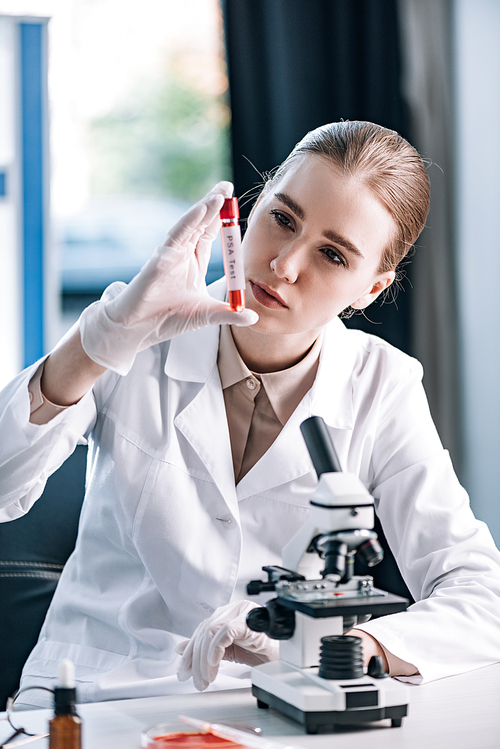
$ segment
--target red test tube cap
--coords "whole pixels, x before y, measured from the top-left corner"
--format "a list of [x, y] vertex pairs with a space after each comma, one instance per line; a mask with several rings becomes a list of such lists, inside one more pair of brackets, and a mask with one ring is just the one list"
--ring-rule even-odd
[[220, 211], [220, 218], [223, 220], [233, 220], [239, 218], [239, 213], [238, 200], [236, 197], [225, 199], [222, 207]]

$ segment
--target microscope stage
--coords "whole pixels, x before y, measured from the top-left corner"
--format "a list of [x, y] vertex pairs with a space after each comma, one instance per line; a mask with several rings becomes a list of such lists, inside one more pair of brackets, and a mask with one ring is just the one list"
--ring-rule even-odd
[[278, 599], [280, 604], [287, 608], [299, 611], [313, 618], [326, 618], [340, 616], [384, 615], [395, 613], [405, 610], [408, 605], [408, 600], [399, 596], [374, 589], [372, 595], [365, 595], [341, 588], [338, 592], [334, 593], [328, 597], [318, 594], [317, 599], [313, 598], [314, 593], [304, 593], [302, 597], [294, 596], [288, 597], [285, 592], [281, 592]]

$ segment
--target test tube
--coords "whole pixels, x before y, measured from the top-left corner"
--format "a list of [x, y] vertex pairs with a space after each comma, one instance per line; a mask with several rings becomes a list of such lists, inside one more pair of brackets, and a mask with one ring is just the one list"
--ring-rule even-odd
[[228, 299], [231, 310], [240, 312], [245, 306], [245, 280], [243, 260], [241, 245], [241, 232], [239, 224], [239, 216], [238, 199], [234, 197], [225, 200], [220, 213], [222, 223], [221, 236], [223, 261], [228, 293]]

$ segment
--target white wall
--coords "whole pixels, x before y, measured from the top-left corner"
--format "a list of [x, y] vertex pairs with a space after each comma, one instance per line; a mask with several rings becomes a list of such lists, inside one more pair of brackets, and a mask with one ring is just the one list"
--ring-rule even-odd
[[464, 381], [465, 451], [465, 480], [475, 514], [488, 523], [498, 545], [500, 545], [500, 4], [499, 0], [454, 0], [454, 10], [457, 176], [457, 226], [461, 340]]
[[20, 187], [18, 153], [18, 103], [16, 95], [17, 57], [17, 25], [12, 19], [0, 16], [0, 171], [6, 174], [7, 192], [5, 197], [0, 198], [0, 387], [7, 383], [22, 367], [22, 289], [21, 270], [22, 255], [20, 241], [19, 191]]

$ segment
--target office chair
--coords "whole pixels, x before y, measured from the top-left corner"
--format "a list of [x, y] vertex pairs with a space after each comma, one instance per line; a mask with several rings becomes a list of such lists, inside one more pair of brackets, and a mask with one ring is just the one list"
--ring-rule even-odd
[[49, 479], [42, 495], [26, 515], [16, 520], [0, 524], [0, 710], [4, 709], [8, 697], [12, 695], [18, 686], [23, 665], [35, 645], [48, 608], [64, 565], [74, 548], [85, 485], [86, 446], [77, 446], [76, 450]]

